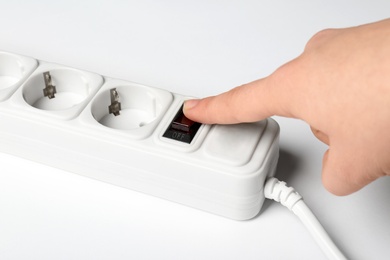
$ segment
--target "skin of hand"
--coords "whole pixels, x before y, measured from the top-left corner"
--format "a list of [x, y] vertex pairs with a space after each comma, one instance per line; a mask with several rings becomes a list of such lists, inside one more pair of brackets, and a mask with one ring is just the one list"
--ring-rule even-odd
[[390, 175], [390, 18], [379, 22], [343, 29], [329, 29], [319, 32], [310, 39], [301, 55], [282, 66], [269, 76], [235, 88], [220, 95], [197, 100], [187, 100], [184, 105], [184, 112], [187, 117], [195, 121], [210, 124], [233, 124], [243, 122], [253, 122], [275, 115], [300, 119], [308, 123], [316, 137], [329, 146], [323, 158], [322, 180], [326, 189], [335, 195], [349, 195], [380, 177]]

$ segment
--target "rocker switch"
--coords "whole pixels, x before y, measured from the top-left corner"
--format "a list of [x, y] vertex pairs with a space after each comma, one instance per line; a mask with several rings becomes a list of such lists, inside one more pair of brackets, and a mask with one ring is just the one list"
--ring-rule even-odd
[[185, 116], [182, 109], [184, 107], [181, 107], [171, 123], [168, 128], [165, 132], [163, 136], [167, 138], [168, 138], [183, 142], [190, 143], [196, 134], [201, 125], [200, 123], [192, 121]]

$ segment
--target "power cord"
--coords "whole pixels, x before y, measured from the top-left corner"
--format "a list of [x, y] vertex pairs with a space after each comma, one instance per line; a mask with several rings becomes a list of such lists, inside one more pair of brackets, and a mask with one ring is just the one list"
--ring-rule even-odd
[[274, 177], [270, 177], [266, 182], [264, 189], [264, 193], [266, 198], [279, 202], [286, 207], [296, 215], [297, 215], [309, 231], [328, 258], [328, 259], [343, 260], [347, 259], [334, 243], [313, 213], [304, 202], [302, 196], [297, 193], [292, 187], [288, 187], [285, 182], [280, 181]]

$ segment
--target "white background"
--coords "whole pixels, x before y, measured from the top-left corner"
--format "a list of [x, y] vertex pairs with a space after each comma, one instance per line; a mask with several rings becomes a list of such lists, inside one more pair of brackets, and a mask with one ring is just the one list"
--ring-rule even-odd
[[[0, 49], [70, 66], [117, 78], [129, 80], [183, 94], [201, 97], [220, 93], [233, 87], [268, 75], [279, 66], [300, 54], [306, 43], [315, 32], [325, 28], [351, 26], [387, 18], [390, 10], [390, 0], [355, 1], [321, 1], [317, 0], [281, 1], [259, 1], [63, 1], [0, 1]], [[286, 209], [267, 201], [258, 217], [248, 221], [238, 222], [149, 196], [0, 153], [0, 259], [225, 259], [325, 259], [323, 254], [298, 219]], [[390, 178], [384, 178], [348, 197], [337, 197], [328, 193], [321, 184], [321, 160], [327, 147], [316, 140], [304, 122], [276, 117], [281, 127], [281, 154], [277, 176], [297, 189], [344, 253], [352, 259], [389, 259], [390, 249]]]

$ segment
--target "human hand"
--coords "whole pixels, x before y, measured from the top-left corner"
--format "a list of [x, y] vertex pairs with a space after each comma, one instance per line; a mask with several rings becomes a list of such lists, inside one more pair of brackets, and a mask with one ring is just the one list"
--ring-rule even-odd
[[346, 195], [356, 191], [379, 177], [390, 175], [390, 19], [374, 23], [345, 29], [330, 29], [319, 32], [308, 42], [303, 53], [295, 59], [282, 66], [269, 76], [233, 89], [220, 95], [199, 100], [185, 101], [184, 110], [185, 115], [195, 121], [211, 124], [230, 124], [257, 121], [275, 115], [301, 119], [309, 124], [315, 136], [330, 147], [323, 157], [322, 181], [325, 187], [331, 192], [337, 195]]

